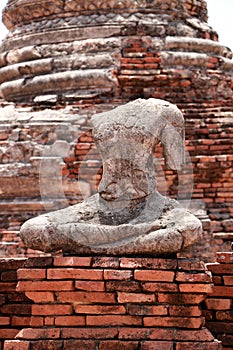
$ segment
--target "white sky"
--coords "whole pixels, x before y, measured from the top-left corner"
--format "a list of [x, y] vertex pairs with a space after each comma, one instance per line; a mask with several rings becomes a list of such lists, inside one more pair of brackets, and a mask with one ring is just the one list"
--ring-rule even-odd
[[[233, 11], [233, 0], [207, 0], [208, 9], [209, 13], [209, 24], [217, 31], [219, 35], [219, 39], [220, 43], [229, 47], [233, 50], [233, 23], [232, 19]], [[1, 22], [0, 25], [0, 41], [6, 36], [7, 30]], [[1, 13], [8, 0], [0, 0], [0, 13]]]

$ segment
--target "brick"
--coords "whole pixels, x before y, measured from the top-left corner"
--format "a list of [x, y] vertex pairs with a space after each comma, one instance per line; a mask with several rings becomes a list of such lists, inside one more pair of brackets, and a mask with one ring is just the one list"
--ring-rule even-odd
[[117, 337], [118, 333], [118, 329], [113, 327], [109, 328], [98, 328], [98, 326], [94, 328], [89, 328], [87, 327], [83, 328], [79, 327], [73, 328], [63, 328], [61, 331], [61, 337], [64, 339], [68, 339], [72, 338], [79, 339], [113, 339]]
[[172, 338], [179, 341], [187, 341], [210, 342], [214, 340], [214, 337], [207, 328], [203, 328], [199, 330], [186, 330], [176, 329], [175, 332], [175, 336]]
[[177, 330], [178, 329], [160, 328], [151, 328], [150, 334], [149, 337], [152, 340], [171, 340], [175, 339], [176, 334]]
[[44, 269], [18, 269], [17, 271], [17, 275], [19, 280], [34, 280], [45, 279], [46, 277], [46, 270]]
[[205, 300], [206, 296], [207, 295], [188, 293], [190, 294], [181, 293], [177, 293], [167, 294], [159, 293], [158, 295], [158, 299], [159, 303], [168, 303], [173, 305], [188, 304], [192, 305], [199, 304]]
[[130, 270], [111, 270], [107, 269], [109, 270], [104, 270], [104, 279], [107, 280], [128, 280], [132, 279], [133, 275], [133, 272]]
[[1, 312], [2, 314], [13, 315], [30, 315], [31, 313], [31, 305], [29, 304], [7, 304], [3, 306], [2, 305]]
[[25, 294], [29, 299], [34, 301], [35, 303], [52, 302], [55, 300], [54, 293], [50, 292], [26, 292]]
[[180, 270], [189, 271], [187, 272], [196, 271], [205, 271], [206, 269], [204, 262], [200, 261], [197, 259], [179, 259], [178, 262], [178, 269]]
[[222, 263], [233, 263], [233, 252], [217, 252], [216, 256], [217, 260], [217, 262]]
[[6, 271], [1, 273], [1, 280], [7, 282], [7, 281], [10, 282], [17, 281], [17, 275], [16, 271], [12, 270], [13, 271], [9, 270], [11, 271]]
[[82, 304], [91, 303], [105, 303], [103, 304], [115, 303], [115, 295], [114, 293], [94, 292], [82, 292], [76, 291], [78, 292], [61, 292], [57, 293], [57, 297], [58, 301], [63, 302], [67, 302], [84, 303]]
[[47, 272], [47, 278], [50, 279], [56, 279], [60, 280], [65, 279], [71, 279], [90, 280], [102, 280], [103, 278], [103, 270], [86, 269], [70, 268], [66, 268], [64, 269], [60, 268], [58, 269], [48, 269]]
[[74, 283], [71, 281], [37, 281], [33, 282], [25, 281], [19, 281], [17, 287], [17, 291], [22, 291], [26, 292], [35, 291], [50, 291], [48, 292], [55, 291], [69, 291], [74, 289]]
[[134, 305], [131, 304], [127, 306], [128, 312], [128, 314], [133, 315], [166, 315], [168, 314], [168, 310], [167, 306], [161, 305], [144, 305], [146, 304]]
[[175, 275], [173, 271], [154, 270], [135, 270], [134, 275], [135, 280], [148, 281], [152, 281], [169, 282], [173, 282], [174, 278]]
[[231, 308], [232, 300], [230, 299], [212, 298], [207, 298], [205, 301], [205, 302], [207, 309], [220, 310], [229, 310]]
[[196, 306], [192, 306], [174, 305], [169, 307], [169, 314], [172, 316], [181, 316], [196, 317], [201, 316], [201, 312], [202, 314], [200, 307]]
[[169, 340], [192, 341], [198, 341], [202, 342], [207, 341], [209, 342], [214, 340], [214, 338], [210, 331], [205, 328], [198, 330], [188, 330], [173, 328], [175, 329], [169, 328], [145, 328], [147, 327], [139, 328], [124, 328], [124, 327], [119, 330], [119, 339], [126, 339], [124, 340], [131, 339], [138, 340], [142, 339], [147, 340], [145, 339], [158, 340]]
[[105, 287], [106, 291], [112, 292], [116, 291], [129, 292], [139, 292], [141, 291], [141, 287], [139, 283], [140, 282], [132, 281], [107, 281]]
[[211, 284], [180, 284], [179, 287], [180, 292], [183, 293], [212, 293], [213, 289], [213, 285]]
[[64, 349], [67, 350], [88, 350], [96, 350], [96, 342], [92, 340], [68, 340], [64, 341]]
[[76, 305], [75, 308], [75, 312], [78, 314], [126, 314], [126, 310], [124, 306], [123, 305], [119, 305], [115, 304], [117, 305]]
[[212, 277], [213, 283], [215, 285], [222, 285], [223, 283], [222, 277], [220, 276], [215, 275], [215, 276]]
[[232, 310], [230, 311], [217, 311], [216, 314], [216, 319], [222, 321], [232, 321], [233, 323], [233, 312]]
[[76, 266], [82, 267], [87, 267], [91, 266], [91, 257], [54, 257], [53, 261], [53, 265], [55, 266], [64, 267], [69, 266], [67, 267]]
[[30, 350], [63, 350], [63, 342], [58, 340], [41, 340], [39, 341], [33, 342], [32, 340], [31, 345], [31, 346]]
[[[13, 316], [11, 322], [12, 326], [15, 326], [20, 327], [18, 326], [25, 327], [34, 327], [43, 326], [43, 319], [42, 317], [38, 317], [36, 318], [31, 317]], [[35, 318], [37, 321], [35, 322], [34, 323], [35, 319], [34, 321]], [[36, 319], [40, 319], [38, 320]]]
[[194, 282], [211, 283], [212, 281], [212, 277], [210, 272], [208, 271], [205, 272], [207, 273], [199, 273], [193, 274], [195, 273], [181, 272], [177, 272], [176, 275], [176, 281], [181, 282], [189, 282], [193, 283]]
[[45, 305], [32, 305], [32, 315], [44, 315], [42, 316], [51, 315], [70, 315], [72, 312], [72, 306], [70, 305], [61, 305], [57, 304], [51, 305], [52, 304], [49, 304]]
[[29, 350], [30, 346], [30, 342], [28, 341], [11, 340], [9, 341], [5, 341], [4, 346], [4, 350]]
[[169, 341], [144, 341], [141, 346], [141, 350], [173, 350], [173, 342]]
[[0, 328], [0, 340], [1, 338], [4, 339], [8, 339], [6, 340], [14, 339], [17, 334], [18, 334], [19, 330], [20, 329], [8, 328]]
[[216, 263], [212, 263], [210, 264], [206, 264], [208, 270], [215, 274], [221, 274], [219, 275], [226, 274], [232, 274], [232, 264], [227, 264], [229, 263], [223, 264]]
[[135, 325], [139, 326], [142, 325], [142, 318], [138, 316], [122, 315], [97, 315], [95, 316], [87, 316], [86, 322], [88, 326], [126, 326], [124, 325], [131, 326]]
[[29, 300], [24, 293], [18, 292], [14, 292], [16, 291], [7, 293], [8, 301], [11, 303], [19, 302], [21, 303], [25, 302], [29, 302]]
[[90, 291], [103, 291], [105, 290], [105, 286], [104, 282], [100, 281], [86, 281], [80, 280], [82, 281], [76, 281], [75, 284], [75, 288], [79, 290]]
[[31, 317], [23, 317], [13, 316], [12, 319], [12, 326], [30, 327]]
[[143, 283], [142, 286], [143, 290], [151, 292], [178, 292], [178, 285], [174, 283], [163, 283], [149, 282], [147, 283]]
[[212, 292], [211, 296], [216, 297], [220, 296], [225, 297], [232, 297], [233, 295], [233, 287], [219, 286], [214, 286], [213, 293]]
[[13, 258], [15, 259], [10, 258], [6, 258], [4, 259], [0, 259], [0, 262], [1, 270], [16, 270], [21, 267], [25, 265], [23, 264], [28, 260], [25, 258]]
[[38, 328], [43, 327], [44, 323], [44, 319], [43, 317], [31, 316], [30, 319], [30, 327], [36, 327]]
[[204, 325], [204, 318], [184, 317], [144, 317], [144, 325], [147, 327], [167, 327], [186, 328], [190, 328], [197, 329]]
[[118, 337], [119, 339], [128, 340], [136, 340], [149, 339], [152, 331], [150, 328], [144, 328], [146, 327], [141, 328], [127, 327], [122, 327], [119, 329], [119, 333]]
[[112, 268], [119, 268], [120, 264], [119, 258], [111, 257], [93, 257], [92, 262], [92, 267]]
[[0, 315], [0, 326], [10, 325], [11, 321], [10, 317], [1, 317]]
[[[228, 286], [233, 286], [233, 276], [223, 276], [224, 284]], [[233, 266], [232, 264], [232, 268], [233, 270]], [[233, 274], [233, 271], [232, 272]]]
[[118, 297], [118, 303], [150, 303], [155, 302], [155, 295], [153, 294], [134, 293], [133, 293], [119, 292], [117, 293]]
[[175, 270], [177, 266], [177, 260], [173, 259], [167, 259], [147, 258], [121, 258], [120, 265], [120, 267], [125, 268], [145, 268], [163, 270]]
[[0, 292], [13, 292], [17, 289], [16, 288], [17, 283], [12, 283], [0, 282]]
[[18, 339], [24, 339], [29, 340], [34, 339], [38, 340], [39, 339], [56, 339], [60, 337], [60, 329], [56, 328], [46, 329], [25, 328], [18, 333], [16, 337]]
[[48, 317], [44, 317], [44, 326], [54, 326], [55, 324], [55, 317], [50, 317], [46, 316]]
[[58, 326], [68, 326], [66, 327], [73, 326], [84, 326], [85, 324], [85, 317], [79, 316], [56, 316], [55, 321], [55, 325]]
[[211, 343], [209, 342], [205, 343], [203, 342], [201, 343], [195, 342], [189, 343], [191, 342], [184, 342], [176, 343], [176, 350], [208, 350], [221, 350], [221, 344], [216, 341]]
[[30, 258], [26, 260], [25, 259], [24, 265], [23, 263], [24, 268], [33, 268], [40, 267], [38, 268], [48, 267], [52, 266], [53, 262], [53, 258], [51, 257], [36, 257], [34, 258]]

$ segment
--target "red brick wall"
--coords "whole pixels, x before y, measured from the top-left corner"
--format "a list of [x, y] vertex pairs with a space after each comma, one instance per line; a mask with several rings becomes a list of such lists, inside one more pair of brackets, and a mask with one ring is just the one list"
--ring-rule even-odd
[[31, 314], [31, 301], [26, 297], [25, 293], [19, 292], [16, 291], [17, 281], [17, 269], [23, 266], [27, 259], [1, 259], [0, 262], [0, 349], [3, 350], [3, 343], [5, 339], [13, 339], [23, 326], [23, 321], [25, 318], [29, 319]]
[[207, 264], [207, 269], [212, 272], [214, 285], [213, 293], [206, 299], [205, 304], [205, 308], [204, 315], [206, 318], [206, 326], [217, 338], [223, 342], [223, 350], [232, 350], [233, 348], [233, 252], [227, 253], [217, 253], [217, 262], [213, 264]]
[[21, 310], [28, 310], [29, 315], [22, 314], [18, 316], [8, 313], [7, 320], [9, 329], [16, 322], [17, 330], [2, 333], [2, 339], [12, 338], [5, 341], [4, 350], [37, 350], [50, 348], [56, 350], [66, 349], [117, 350], [121, 349], [130, 350], [184, 350], [204, 349], [209, 350], [220, 350], [221, 346], [204, 326], [205, 322], [200, 305], [213, 290], [210, 272], [206, 271], [204, 264], [194, 259], [123, 258], [113, 257], [57, 257], [53, 258], [34, 258], [26, 260], [18, 267], [18, 282], [16, 290], [16, 295], [23, 293], [31, 302], [22, 301]]

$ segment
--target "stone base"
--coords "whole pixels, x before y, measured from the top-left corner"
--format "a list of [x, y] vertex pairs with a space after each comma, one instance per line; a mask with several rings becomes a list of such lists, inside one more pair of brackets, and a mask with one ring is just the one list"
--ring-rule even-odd
[[17, 329], [21, 324], [21, 328], [14, 338], [7, 337], [4, 344], [4, 350], [35, 350], [48, 349], [59, 350], [63, 349], [94, 350], [195, 350], [218, 350], [222, 349], [221, 345], [204, 326], [205, 321], [200, 305], [212, 291], [213, 287], [210, 273], [205, 268], [204, 264], [194, 259], [133, 258], [119, 257], [50, 257], [48, 258], [34, 258], [23, 261], [23, 266], [17, 269], [18, 278], [17, 293], [25, 295], [28, 299], [28, 316], [22, 315], [22, 309], [18, 311], [15, 306], [11, 318], [11, 322]]

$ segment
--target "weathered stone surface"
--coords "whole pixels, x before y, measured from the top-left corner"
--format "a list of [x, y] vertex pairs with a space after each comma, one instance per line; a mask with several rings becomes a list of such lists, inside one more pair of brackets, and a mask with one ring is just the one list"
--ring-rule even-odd
[[38, 20], [38, 18], [49, 18], [54, 14], [61, 14], [73, 12], [77, 12], [85, 15], [87, 11], [91, 14], [101, 10], [101, 14], [111, 11], [122, 13], [125, 9], [129, 9], [129, 13], [134, 13], [138, 11], [138, 9], [150, 9], [156, 6], [156, 11], [178, 11], [194, 15], [199, 16], [205, 20], [207, 17], [206, 1], [200, 0], [201, 1], [192, 0], [186, 3], [186, 1], [172, 0], [173, 1], [168, 0], [161, 2], [154, 0], [149, 2], [145, 0], [138, 0], [122, 1], [120, 2], [116, 0], [109, 2], [96, 1], [90, 0], [86, 1], [82, 0], [77, 1], [75, 0], [68, 0], [64, 1], [60, 0], [53, 2], [46, 0], [39, 0], [36, 2], [32, 1], [22, 0], [18, 3], [14, 3], [10, 0], [9, 1], [9, 7], [4, 10], [3, 17], [4, 22], [9, 29], [20, 24], [27, 24], [31, 19]]
[[[129, 95], [147, 97], [148, 89], [152, 89], [150, 95], [156, 94], [161, 75], [165, 73], [168, 66], [177, 67], [181, 66], [199, 70], [204, 67], [208, 68], [210, 54], [228, 58], [232, 55], [230, 50], [216, 42], [217, 35], [207, 22], [206, 1], [181, 1], [176, 0], [163, 2], [157, 0], [149, 1], [116, 1], [106, 2], [89, 0], [85, 1], [56, 1], [52, 3], [48, 0], [30, 1], [25, 0], [18, 2], [9, 1], [3, 13], [3, 21], [10, 30], [10, 34], [3, 43], [0, 49], [1, 56], [0, 60], [1, 94], [7, 101], [31, 101], [39, 95], [54, 94], [67, 99], [66, 94], [76, 92], [76, 99], [80, 99], [88, 93], [94, 92], [100, 99], [120, 96], [129, 100]], [[169, 78], [166, 83], [166, 90], [173, 94], [173, 86]], [[209, 99], [214, 97], [214, 91], [204, 89]], [[131, 47], [129, 38], [135, 40], [136, 47]], [[128, 86], [124, 79], [132, 83], [133, 92]], [[191, 76], [190, 85], [195, 84], [195, 76]], [[151, 78], [150, 82], [145, 86], [147, 75]], [[133, 79], [133, 75], [137, 75], [137, 82], [133, 84]], [[219, 62], [220, 68], [224, 70], [228, 63], [221, 68], [221, 58]], [[136, 57], [141, 59], [137, 62], [133, 61]], [[205, 72], [209, 79], [211, 72]], [[127, 63], [124, 58], [132, 58]], [[87, 47], [92, 47], [91, 54]], [[174, 77], [174, 73], [169, 72], [170, 76]], [[138, 39], [142, 45], [137, 45]], [[154, 60], [147, 60], [148, 56]], [[142, 46], [142, 52], [138, 49]]]
[[184, 120], [182, 114], [177, 107], [165, 101], [153, 99], [145, 100], [140, 99], [110, 111], [92, 117], [94, 139], [103, 159], [103, 175], [99, 187], [99, 194], [93, 196], [81, 203], [65, 209], [31, 219], [22, 226], [20, 233], [21, 238], [28, 247], [48, 252], [62, 249], [66, 253], [128, 254], [149, 254], [154, 255], [169, 254], [180, 251], [201, 238], [202, 230], [200, 221], [174, 201], [162, 196], [156, 191], [156, 181], [154, 176], [153, 153], [156, 145], [160, 140], [164, 147], [165, 158], [169, 168], [180, 169], [184, 161]]

